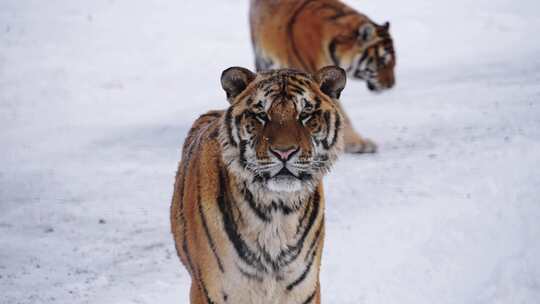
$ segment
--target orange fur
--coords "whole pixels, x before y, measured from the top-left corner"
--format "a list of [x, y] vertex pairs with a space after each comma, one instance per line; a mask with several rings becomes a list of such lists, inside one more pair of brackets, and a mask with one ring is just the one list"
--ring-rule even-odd
[[[358, 12], [337, 0], [305, 0], [299, 1], [277, 0], [252, 0], [250, 8], [250, 21], [252, 45], [255, 53], [257, 71], [275, 68], [293, 68], [312, 73], [325, 66], [336, 65], [345, 69], [354, 78], [361, 78], [367, 81], [370, 90], [383, 90], [394, 86], [394, 73], [395, 59], [392, 40], [388, 32], [388, 24], [378, 26], [366, 16]], [[345, 121], [345, 151], [358, 153], [367, 152], [375, 152], [376, 148], [374, 143], [358, 135], [344, 111]], [[376, 70], [376, 76], [356, 69], [364, 53], [371, 66], [371, 70]], [[366, 29], [364, 39], [359, 29]]]
[[[192, 278], [190, 300], [192, 304], [231, 303], [320, 303], [319, 271], [324, 237], [324, 197], [321, 179], [341, 150], [342, 142], [340, 112], [336, 106], [336, 100], [345, 82], [344, 72], [335, 68], [323, 69], [313, 76], [290, 70], [283, 70], [254, 74], [244, 69], [234, 68], [225, 71], [221, 81], [232, 105], [225, 111], [210, 111], [195, 121], [184, 143], [182, 157], [176, 177], [171, 210], [171, 226], [178, 255]], [[247, 161], [272, 162], [272, 150], [283, 151], [297, 148], [294, 158], [299, 163], [314, 163], [315, 168], [329, 162], [321, 170], [307, 171], [311, 176], [296, 190], [273, 190], [266, 187], [275, 177], [262, 181], [260, 176], [251, 173], [250, 166], [242, 164]], [[253, 142], [246, 143], [246, 134], [254, 135]], [[253, 155], [244, 151], [253, 145]]]

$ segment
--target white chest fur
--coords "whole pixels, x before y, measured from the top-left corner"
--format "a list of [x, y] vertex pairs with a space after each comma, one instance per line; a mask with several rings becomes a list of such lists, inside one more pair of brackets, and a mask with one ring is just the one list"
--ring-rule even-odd
[[296, 303], [304, 301], [314, 289], [317, 283], [318, 269], [317, 261], [314, 261], [317, 248], [314, 247], [316, 236], [322, 228], [322, 212], [320, 204], [307, 205], [294, 211], [281, 208], [278, 204], [264, 209], [256, 209], [247, 202], [238, 204], [240, 223], [238, 227], [238, 231], [249, 252], [253, 253], [254, 259], [260, 262], [260, 267], [254, 266], [239, 256], [237, 252], [230, 255], [234, 270], [227, 274], [224, 286], [231, 303]]

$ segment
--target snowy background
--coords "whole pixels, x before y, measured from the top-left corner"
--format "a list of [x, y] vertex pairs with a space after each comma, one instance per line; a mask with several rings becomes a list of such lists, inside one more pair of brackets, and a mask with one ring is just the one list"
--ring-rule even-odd
[[[247, 20], [248, 1], [161, 1], [107, 0], [84, 1], [0, 0], [0, 303], [187, 303], [189, 279], [174, 250], [168, 216], [174, 176], [183, 140], [192, 121], [203, 112], [228, 106], [218, 81], [222, 70], [233, 65], [253, 67]], [[381, 145], [377, 155], [345, 155], [325, 181], [327, 201], [327, 233], [322, 271], [323, 303], [339, 304], [388, 303], [540, 303], [540, 11], [540, 1], [490, 0], [409, 0], [346, 0], [379, 23], [390, 19], [398, 57], [397, 86], [390, 93], [370, 94], [363, 83], [350, 81], [342, 99], [358, 130]]]

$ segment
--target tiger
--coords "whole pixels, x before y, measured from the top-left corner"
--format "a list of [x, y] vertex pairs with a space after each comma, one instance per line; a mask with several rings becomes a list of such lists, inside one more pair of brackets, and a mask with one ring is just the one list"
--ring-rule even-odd
[[288, 68], [254, 73], [242, 67], [232, 67], [222, 72], [221, 83], [230, 105], [226, 110], [211, 111], [199, 117], [189, 131], [183, 146], [182, 156], [176, 176], [170, 214], [172, 233], [179, 258], [191, 277], [190, 304], [245, 303], [268, 304], [272, 303], [297, 304], [320, 303], [320, 290], [319, 271], [324, 239], [324, 198], [322, 178], [331, 168], [343, 150], [342, 116], [336, 103], [346, 83], [346, 73], [341, 67], [323, 67], [313, 75]]
[[[257, 71], [279, 68], [293, 68], [312, 73], [327, 65], [336, 65], [346, 70], [349, 77], [366, 81], [369, 91], [381, 91], [392, 88], [395, 84], [394, 69], [396, 61], [392, 37], [389, 32], [390, 26], [389, 22], [378, 25], [365, 15], [360, 13], [338, 0], [251, 0], [249, 18], [252, 45], [255, 56], [255, 66]], [[345, 150], [349, 153], [376, 153], [377, 147], [373, 141], [362, 137], [356, 132], [348, 116], [343, 111], [345, 135]]]

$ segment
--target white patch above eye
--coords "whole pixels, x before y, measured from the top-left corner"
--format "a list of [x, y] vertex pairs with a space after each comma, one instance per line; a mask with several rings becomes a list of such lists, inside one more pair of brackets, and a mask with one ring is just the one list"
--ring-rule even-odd
[[365, 42], [369, 41], [374, 37], [375, 33], [375, 27], [370, 23], [366, 23], [362, 25], [361, 25], [358, 30], [358, 36], [361, 41]]
[[302, 119], [302, 123], [305, 125], [313, 116], [314, 115], [309, 114], [307, 115], [306, 116], [306, 117]]
[[307, 98], [302, 98], [301, 102], [298, 104], [301, 104], [301, 109], [298, 110], [299, 113], [298, 117], [304, 125], [313, 117], [314, 104], [306, 99]]
[[265, 123], [266, 125], [266, 121], [263, 119], [258, 115], [257, 114], [256, 118], [260, 123], [264, 125]]

